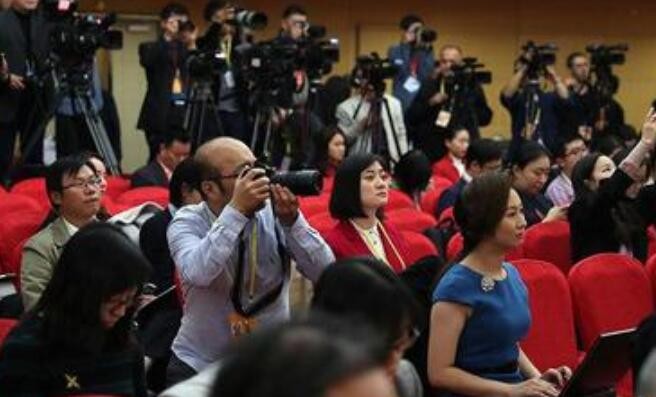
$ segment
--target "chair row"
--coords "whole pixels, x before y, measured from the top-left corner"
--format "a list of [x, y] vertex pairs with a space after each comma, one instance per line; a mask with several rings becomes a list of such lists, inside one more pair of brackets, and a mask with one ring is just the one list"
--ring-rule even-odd
[[[590, 348], [597, 337], [603, 333], [636, 327], [643, 320], [654, 312], [654, 293], [648, 272], [641, 263], [625, 255], [617, 254], [598, 254], [582, 260], [571, 269], [567, 277], [555, 266], [547, 262], [530, 259], [522, 259], [513, 261], [527, 286], [532, 317], [532, 326], [521, 347], [540, 370], [565, 364], [575, 368], [580, 361], [584, 352]], [[632, 378], [629, 372], [618, 385], [618, 395], [623, 396], [632, 396]]]

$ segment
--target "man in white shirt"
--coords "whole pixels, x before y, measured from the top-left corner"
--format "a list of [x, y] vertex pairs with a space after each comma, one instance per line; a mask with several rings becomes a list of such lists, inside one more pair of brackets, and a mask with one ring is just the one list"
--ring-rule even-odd
[[362, 66], [356, 66], [354, 72], [354, 80], [358, 85], [358, 92], [347, 100], [338, 105], [336, 112], [338, 126], [345, 134], [349, 143], [349, 153], [373, 152], [395, 162], [408, 150], [406, 127], [404, 122], [402, 106], [399, 100], [394, 97], [384, 93], [384, 81], [369, 81], [371, 70]]

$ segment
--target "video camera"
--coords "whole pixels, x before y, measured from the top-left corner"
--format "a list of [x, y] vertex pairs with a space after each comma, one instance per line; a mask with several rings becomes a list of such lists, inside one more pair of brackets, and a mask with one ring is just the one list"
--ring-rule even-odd
[[463, 58], [463, 59], [461, 64], [452, 65], [450, 72], [451, 72], [447, 77], [447, 84], [456, 84], [460, 86], [470, 88], [482, 84], [490, 84], [492, 81], [492, 74], [490, 71], [482, 70], [485, 66], [484, 64], [478, 62], [477, 58], [469, 57]]
[[332, 65], [339, 60], [339, 42], [335, 39], [324, 39], [326, 32], [325, 28], [320, 26], [309, 26], [304, 38], [296, 42], [286, 42], [275, 40], [257, 43], [245, 49], [241, 57], [241, 68], [243, 77], [249, 84], [253, 93], [256, 105], [277, 106], [288, 108], [293, 105], [293, 95], [297, 88], [295, 76], [296, 71], [303, 70], [307, 75], [310, 82], [316, 81], [332, 70]]
[[109, 29], [116, 23], [116, 14], [82, 14], [77, 12], [77, 2], [60, 0], [44, 0], [44, 7], [47, 18], [54, 26], [51, 36], [52, 52], [56, 54], [65, 65], [73, 65], [92, 60], [96, 51], [101, 48], [112, 50], [123, 48], [123, 32]]
[[624, 44], [610, 45], [593, 44], [586, 47], [586, 51], [590, 54], [591, 72], [591, 81], [593, 89], [604, 103], [610, 100], [617, 91], [619, 87], [619, 78], [612, 73], [612, 65], [621, 65], [625, 62], [628, 49], [628, 45]]
[[593, 67], [617, 65], [623, 65], [626, 59], [625, 55], [628, 50], [628, 44], [607, 45], [593, 44], [586, 47], [586, 51], [590, 54], [591, 64]]
[[264, 169], [266, 177], [270, 180], [271, 184], [278, 184], [289, 189], [294, 195], [305, 196], [319, 195], [323, 187], [323, 178], [321, 174], [318, 170], [306, 170], [279, 172], [265, 163], [258, 161], [253, 167]]
[[253, 30], [261, 30], [265, 28], [268, 24], [268, 18], [266, 14], [262, 12], [249, 10], [242, 8], [235, 8], [234, 19], [227, 21], [234, 25]]
[[398, 68], [388, 59], [383, 59], [375, 52], [370, 53], [372, 54], [360, 56], [356, 60], [356, 66], [353, 73], [352, 80], [354, 86], [362, 87], [365, 83], [373, 88], [374, 92], [378, 95], [382, 95], [384, 93], [386, 86], [385, 80], [393, 79], [398, 72]]
[[546, 74], [546, 67], [555, 64], [556, 58], [556, 53], [558, 49], [556, 45], [551, 43], [540, 45], [535, 44], [533, 41], [528, 41], [522, 48], [522, 54], [518, 60], [519, 63], [527, 66], [527, 75], [530, 80], [537, 80], [542, 75]]

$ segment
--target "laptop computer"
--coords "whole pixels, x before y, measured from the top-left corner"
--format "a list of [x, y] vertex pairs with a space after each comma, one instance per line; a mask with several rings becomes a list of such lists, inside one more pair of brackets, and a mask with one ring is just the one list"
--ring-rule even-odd
[[599, 336], [587, 354], [584, 360], [579, 366], [561, 392], [559, 397], [600, 396], [614, 395], [614, 388], [616, 384], [627, 372], [631, 366], [630, 356], [632, 339], [635, 333], [635, 328], [613, 332], [605, 333]]

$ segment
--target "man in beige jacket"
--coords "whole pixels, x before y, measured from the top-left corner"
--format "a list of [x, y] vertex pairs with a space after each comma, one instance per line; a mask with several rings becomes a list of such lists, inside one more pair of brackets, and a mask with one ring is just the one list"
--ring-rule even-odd
[[32, 309], [46, 288], [63, 247], [68, 240], [78, 229], [95, 220], [100, 207], [101, 192], [100, 185], [102, 181], [87, 156], [77, 155], [63, 158], [58, 160], [48, 168], [46, 179], [46, 186], [49, 198], [53, 207], [59, 215], [52, 223], [28, 240], [23, 249], [23, 254], [20, 278], [21, 284], [21, 297], [26, 311]]

